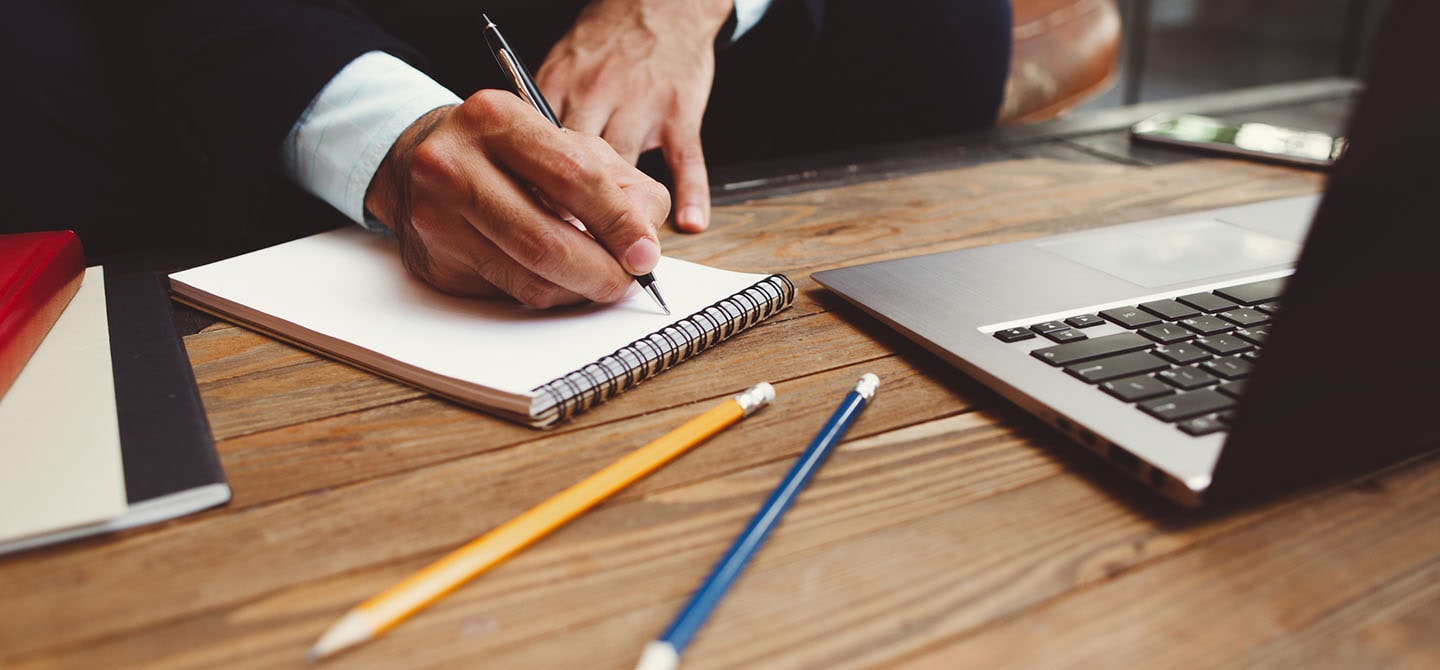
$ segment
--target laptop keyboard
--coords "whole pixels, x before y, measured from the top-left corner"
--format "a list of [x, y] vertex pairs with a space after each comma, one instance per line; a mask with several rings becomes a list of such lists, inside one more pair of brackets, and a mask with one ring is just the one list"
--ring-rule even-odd
[[1015, 343], [1043, 338], [1051, 344], [1030, 350], [1030, 355], [1163, 422], [1174, 424], [1181, 431], [1198, 436], [1227, 430], [1233, 410], [1269, 334], [1269, 324], [1277, 312], [1287, 278], [1281, 277], [1086, 314], [994, 332], [998, 340]]

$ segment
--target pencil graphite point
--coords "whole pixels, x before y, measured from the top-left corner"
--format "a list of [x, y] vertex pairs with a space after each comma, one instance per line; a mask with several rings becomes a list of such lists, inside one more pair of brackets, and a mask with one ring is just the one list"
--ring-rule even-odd
[[357, 612], [353, 611], [347, 613], [330, 627], [312, 647], [306, 655], [307, 661], [313, 662], [370, 639], [373, 635], [373, 628]]

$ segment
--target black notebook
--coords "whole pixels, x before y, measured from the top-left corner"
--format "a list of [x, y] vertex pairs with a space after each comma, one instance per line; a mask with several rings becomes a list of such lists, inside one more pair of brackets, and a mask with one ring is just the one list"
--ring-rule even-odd
[[[52, 529], [0, 542], [1, 554], [168, 520], [228, 502], [230, 496], [186, 352], [175, 328], [165, 277], [158, 274], [104, 277], [104, 298], [114, 392], [114, 422], [118, 427], [124, 501], [113, 514], [81, 524]], [[65, 476], [63, 470], [49, 476]]]

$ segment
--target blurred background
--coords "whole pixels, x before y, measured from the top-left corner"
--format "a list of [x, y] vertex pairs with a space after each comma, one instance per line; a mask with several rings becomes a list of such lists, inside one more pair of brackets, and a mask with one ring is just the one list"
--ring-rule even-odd
[[1239, 88], [1334, 76], [1357, 77], [1363, 72], [1375, 28], [1391, 0], [1116, 0], [1122, 27], [1117, 69], [1111, 87], [1075, 109], [1101, 108]]

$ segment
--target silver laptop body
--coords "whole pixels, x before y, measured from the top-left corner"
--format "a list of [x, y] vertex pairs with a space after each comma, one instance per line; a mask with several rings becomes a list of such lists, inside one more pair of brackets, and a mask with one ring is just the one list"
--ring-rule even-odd
[[[1440, 24], [1440, 3], [1404, 0], [1395, 4], [1350, 131], [1350, 143], [1322, 197], [1301, 197], [1099, 228], [1069, 234], [816, 272], [816, 281], [926, 348], [1167, 497], [1188, 506], [1259, 497], [1296, 485], [1385, 465], [1440, 446], [1440, 356], [1403, 337], [1440, 331], [1440, 254], [1440, 126], [1431, 118], [1440, 105], [1440, 80], [1426, 64], [1440, 62], [1440, 42], [1427, 36], [1425, 26]], [[1008, 343], [994, 334], [1250, 281], [1287, 276], [1270, 336], [1221, 432], [1191, 435], [1076, 377], [1084, 368], [1066, 372], [1031, 355], [1031, 350], [1057, 345], [1043, 336]], [[1082, 330], [1090, 340], [1126, 330], [1109, 322]], [[1376, 326], [1357, 322], [1367, 316], [1380, 318]], [[1364, 335], [1380, 335], [1378, 343], [1366, 343]]]
[[[1012, 401], [1186, 505], [1197, 505], [1212, 476], [1225, 436], [1221, 433], [1192, 437], [1029, 355], [1033, 350], [1058, 344], [1040, 335], [1012, 344], [995, 339], [994, 333], [1204, 291], [1227, 285], [1291, 274], [1319, 198], [1308, 196], [1125, 224], [1038, 239], [914, 257], [815, 273], [814, 279]], [[1082, 330], [1090, 340], [1127, 330], [1109, 322]]]

